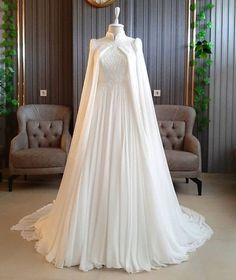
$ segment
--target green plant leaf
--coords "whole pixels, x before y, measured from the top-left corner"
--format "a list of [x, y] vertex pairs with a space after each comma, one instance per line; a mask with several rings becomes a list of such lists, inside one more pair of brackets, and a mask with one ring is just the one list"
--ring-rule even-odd
[[191, 49], [195, 48], [195, 42], [191, 42], [190, 44], [190, 48], [193, 48]]
[[210, 79], [207, 77], [203, 79], [203, 83], [206, 85], [209, 85], [210, 83]]
[[4, 12], [5, 14], [9, 9], [9, 7], [7, 3], [6, 2], [2, 2], [0, 6], [0, 11]]
[[205, 10], [210, 10], [215, 7], [215, 5], [211, 3], [209, 3], [205, 6]]
[[190, 5], [190, 9], [192, 12], [196, 10], [196, 5], [197, 4], [193, 3]]
[[209, 54], [211, 54], [212, 53], [211, 48], [211, 46], [207, 40], [202, 40], [204, 41], [199, 41], [196, 43], [195, 52], [197, 58], [207, 59]]
[[16, 5], [15, 1], [3, 0], [0, 6], [2, 13], [2, 23], [0, 27], [2, 31], [2, 40], [0, 44], [1, 50], [0, 49], [1, 58], [0, 62], [4, 65], [0, 70], [0, 85], [1, 89], [0, 102], [0, 115], [6, 115], [11, 113], [18, 104], [18, 102], [15, 96], [15, 89], [14, 78], [15, 66], [16, 46], [16, 39], [17, 35], [16, 28], [16, 21], [15, 17]]
[[212, 42], [208, 42], [208, 44], [211, 50], [214, 46], [214, 44]]
[[190, 66], [195, 66], [197, 64], [196, 60], [191, 60], [190, 62]]
[[204, 93], [204, 88], [202, 86], [198, 85], [197, 85], [194, 90], [196, 94], [202, 96], [200, 95], [204, 95], [205, 91]]
[[13, 68], [12, 67], [8, 67], [8, 70], [12, 73], [14, 73], [15, 72]]
[[213, 60], [209, 58], [209, 59], [206, 60], [206, 64], [209, 66], [212, 65], [213, 61]]
[[206, 72], [206, 69], [203, 67], [197, 67], [196, 66], [195, 71], [197, 74], [198, 75], [201, 77], [205, 76]]
[[201, 21], [204, 20], [205, 20], [206, 16], [205, 12], [204, 11], [200, 11], [197, 15], [197, 20]]
[[206, 31], [205, 30], [201, 30], [197, 33], [196, 37], [199, 39], [204, 39], [206, 36]]
[[18, 100], [14, 99], [11, 99], [11, 103], [14, 107], [18, 106]]
[[213, 25], [212, 21], [207, 21], [206, 26], [206, 28], [210, 29], [214, 26]]

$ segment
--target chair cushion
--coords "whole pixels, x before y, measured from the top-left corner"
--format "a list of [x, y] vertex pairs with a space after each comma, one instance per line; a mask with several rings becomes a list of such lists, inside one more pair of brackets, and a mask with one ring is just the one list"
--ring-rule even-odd
[[29, 120], [27, 123], [27, 132], [29, 140], [29, 148], [48, 147], [60, 147], [61, 140], [61, 136], [63, 131], [63, 121], [61, 120], [57, 120], [45, 121], [41, 120], [39, 121], [33, 120]]
[[15, 168], [43, 168], [60, 167], [64, 167], [66, 162], [66, 154], [62, 149], [56, 148], [29, 148], [31, 149], [20, 150], [15, 152], [11, 154], [11, 159], [12, 163]]
[[199, 159], [198, 156], [192, 153], [183, 151], [169, 150], [165, 150], [165, 152], [168, 164], [170, 171], [194, 171], [198, 170], [199, 163]]
[[165, 149], [172, 150], [183, 150], [183, 146], [185, 133], [186, 129], [186, 125], [184, 121], [158, 121], [158, 123], [162, 140], [164, 148]]

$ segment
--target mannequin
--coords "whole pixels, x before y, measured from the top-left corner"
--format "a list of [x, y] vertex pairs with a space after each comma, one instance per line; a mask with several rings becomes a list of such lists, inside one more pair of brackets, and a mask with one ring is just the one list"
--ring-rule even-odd
[[118, 20], [120, 9], [115, 8], [115, 22], [110, 24], [105, 38], [91, 39], [88, 63], [80, 104], [69, 154], [57, 197], [54, 203], [48, 205], [25, 217], [11, 229], [21, 231], [22, 236], [28, 240], [37, 240], [35, 249], [58, 268], [79, 265], [79, 269], [86, 271], [96, 268], [122, 268], [129, 272], [149, 271], [170, 264], [175, 264], [188, 260], [188, 253], [199, 247], [212, 235], [212, 231], [202, 216], [192, 210], [179, 205], [170, 175], [156, 118], [148, 76], [143, 53], [141, 39], [125, 36], [124, 27]]
[[121, 8], [117, 7], [115, 9], [115, 19], [114, 23], [109, 25], [108, 30], [108, 32], [113, 34], [114, 38], [115, 38], [117, 34], [121, 34], [119, 33], [125, 34], [124, 29], [124, 25], [120, 24], [119, 23], [119, 19], [120, 9]]

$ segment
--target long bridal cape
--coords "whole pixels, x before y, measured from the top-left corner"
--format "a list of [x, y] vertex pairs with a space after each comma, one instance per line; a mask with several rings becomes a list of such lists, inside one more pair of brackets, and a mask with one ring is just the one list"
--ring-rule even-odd
[[78, 114], [70, 150], [64, 174], [57, 197], [54, 203], [46, 206], [32, 214], [23, 218], [13, 229], [20, 230], [23, 237], [28, 240], [38, 240], [36, 244], [36, 250], [45, 256], [47, 261], [52, 262], [59, 268], [79, 265], [79, 269], [86, 271], [104, 266], [111, 268], [123, 268], [128, 272], [149, 271], [168, 264], [176, 264], [188, 259], [188, 253], [200, 246], [211, 236], [212, 230], [205, 222], [203, 217], [197, 213], [179, 205], [173, 186], [164, 152], [154, 109], [149, 82], [140, 39], [129, 38], [123, 33], [118, 34], [115, 38], [108, 32], [105, 38], [91, 40], [87, 70]]

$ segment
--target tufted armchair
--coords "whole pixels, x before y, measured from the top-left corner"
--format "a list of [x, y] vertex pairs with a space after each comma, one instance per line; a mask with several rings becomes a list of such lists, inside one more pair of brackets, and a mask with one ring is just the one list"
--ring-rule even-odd
[[155, 109], [164, 148], [168, 164], [172, 177], [185, 177], [188, 184], [189, 178], [194, 181], [197, 185], [198, 189], [198, 195], [201, 195], [202, 191], [202, 182], [198, 178], [201, 173], [201, 149], [200, 144], [198, 140], [192, 133], [195, 119], [196, 115], [195, 111], [192, 107], [177, 105], [155, 105]]
[[9, 191], [12, 191], [13, 179], [18, 175], [29, 175], [52, 174], [63, 173], [71, 141], [71, 136], [69, 132], [69, 126], [71, 114], [70, 110], [68, 107], [57, 105], [27, 105], [19, 107], [17, 111], [17, 116], [19, 128], [19, 132], [17, 136], [12, 139], [10, 149], [9, 160], [10, 176], [8, 181], [9, 185]]

